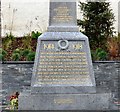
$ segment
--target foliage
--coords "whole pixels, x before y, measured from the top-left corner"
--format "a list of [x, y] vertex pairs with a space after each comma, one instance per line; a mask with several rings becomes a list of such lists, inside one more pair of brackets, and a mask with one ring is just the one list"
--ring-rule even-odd
[[102, 61], [107, 59], [108, 55], [107, 52], [100, 48], [99, 48], [94, 51], [93, 49], [92, 52], [91, 50], [92, 60], [96, 61], [94, 60], [102, 60]]
[[27, 61], [28, 59], [30, 60], [34, 60], [34, 54], [36, 54], [32, 52], [35, 52], [36, 48], [37, 40], [38, 36], [42, 34], [41, 33], [33, 31], [33, 32], [30, 33], [23, 37], [19, 38], [15, 38], [12, 34], [13, 33], [8, 34], [7, 33], [5, 38], [2, 38], [2, 42], [3, 48], [7, 53], [8, 54], [4, 56], [4, 57], [3, 59], [3, 55], [1, 52], [0, 56], [0, 60], [15, 61]]
[[30, 50], [28, 49], [26, 49], [22, 51], [22, 56], [26, 57], [30, 52]]
[[6, 50], [10, 47], [12, 43], [15, 39], [15, 38], [12, 34], [11, 32], [10, 34], [6, 34], [5, 39], [3, 41], [3, 49]]
[[17, 49], [13, 51], [12, 56], [13, 57], [11, 57], [13, 61], [19, 61], [21, 57], [21, 53], [20, 49]]
[[31, 37], [35, 39], [36, 39], [43, 33], [41, 33], [37, 31], [36, 32], [34, 31], [31, 32]]
[[12, 111], [13, 110], [19, 109], [18, 108], [18, 98], [13, 98], [15, 99], [12, 99], [10, 103]]
[[22, 38], [23, 48], [23, 49], [27, 49], [31, 50], [32, 46], [31, 48], [32, 39], [29, 33], [28, 35], [27, 35]]
[[10, 96], [10, 109], [13, 110], [17, 110], [18, 108], [18, 99], [19, 93], [17, 91], [16, 93]]
[[13, 51], [12, 56], [12, 60], [14, 61], [18, 61], [22, 58], [23, 58], [27, 61], [34, 61], [35, 56], [35, 52], [32, 51], [28, 49], [23, 50], [23, 51], [17, 48], [17, 49]]
[[119, 56], [120, 52], [119, 53], [120, 43], [120, 38], [118, 33], [118, 36], [115, 36], [111, 38], [108, 38], [107, 44], [108, 48], [107, 46], [109, 53], [109, 54], [111, 58], [111, 59], [115, 59], [114, 58]]
[[5, 56], [7, 55], [7, 52], [1, 48], [0, 49], [0, 61], [4, 60], [3, 61], [5, 60]]
[[28, 49], [26, 49], [22, 51], [21, 54], [25, 59], [27, 61], [34, 61], [35, 56], [35, 52], [32, 51]]
[[120, 58], [120, 33], [118, 33], [118, 52]]
[[34, 61], [35, 57], [35, 52], [30, 52], [27, 56], [27, 60], [30, 61]]
[[118, 37], [120, 40], [120, 33], [118, 33]]
[[19, 48], [17, 48], [17, 49], [12, 52], [15, 53], [19, 53], [20, 55], [21, 52]]
[[35, 32], [36, 31], [32, 31], [32, 32], [28, 34], [22, 38], [23, 46], [24, 49], [28, 49], [31, 50], [32, 49], [31, 45], [32, 43], [32, 39], [36, 39], [43, 33], [41, 33], [37, 31]]
[[104, 2], [89, 2], [84, 3], [80, 2], [79, 4], [79, 8], [80, 7], [83, 14], [83, 20], [78, 20], [78, 25], [83, 28], [84, 31], [82, 32], [85, 34], [89, 37], [90, 43], [91, 48], [94, 49], [101, 47], [102, 49], [106, 49], [107, 38], [110, 37], [112, 37], [114, 32], [113, 31], [114, 27], [113, 26], [114, 20], [115, 22], [114, 17], [114, 15], [112, 11], [112, 9], [110, 9], [110, 4], [109, 2], [105, 2], [107, 0], [102, 1]]
[[20, 59], [20, 54], [18, 53], [13, 53], [12, 56], [12, 60], [15, 61], [19, 61]]
[[0, 61], [2, 61], [3, 56], [4, 55], [0, 54]]

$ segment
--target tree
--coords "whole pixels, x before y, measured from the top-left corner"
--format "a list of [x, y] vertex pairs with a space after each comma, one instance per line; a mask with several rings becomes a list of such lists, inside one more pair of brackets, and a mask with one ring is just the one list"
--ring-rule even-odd
[[114, 18], [114, 14], [113, 13], [111, 8], [110, 10], [110, 3], [105, 0], [102, 2], [84, 2], [86, 3], [79, 2], [79, 6], [81, 9], [83, 16], [83, 20], [78, 20], [78, 25], [84, 29], [83, 33], [89, 37], [91, 49], [94, 49], [100, 47], [104, 49], [106, 49], [107, 38], [112, 37], [114, 32], [113, 30], [114, 30], [113, 24], [115, 20]]

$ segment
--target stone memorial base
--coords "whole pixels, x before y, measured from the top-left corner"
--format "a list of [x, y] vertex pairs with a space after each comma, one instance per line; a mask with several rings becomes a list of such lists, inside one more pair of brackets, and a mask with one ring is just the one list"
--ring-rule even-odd
[[85, 94], [42, 94], [38, 93], [31, 94], [31, 92], [24, 92], [26, 93], [22, 93], [19, 97], [19, 110], [105, 110], [109, 109], [109, 101], [110, 103], [111, 94], [109, 93], [101, 93]]
[[38, 43], [36, 53], [35, 63], [34, 66], [30, 92], [28, 94], [27, 92], [20, 94], [19, 101], [19, 110], [93, 110], [98, 109], [96, 110], [104, 109], [108, 109], [109, 105], [109, 102], [110, 94], [104, 93], [98, 93], [96, 94], [94, 73], [93, 72], [92, 63], [90, 54], [90, 50], [89, 46], [88, 37], [79, 32], [46, 32], [38, 38]]

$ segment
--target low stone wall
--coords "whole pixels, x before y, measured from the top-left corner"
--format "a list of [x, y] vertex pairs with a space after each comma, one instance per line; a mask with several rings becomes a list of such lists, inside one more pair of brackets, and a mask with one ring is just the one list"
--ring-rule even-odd
[[[2, 90], [0, 90], [3, 95], [2, 97], [3, 103], [3, 105], [7, 105], [9, 102], [9, 96], [15, 92], [17, 92], [15, 91], [21, 92], [26, 89], [28, 89], [30, 88], [32, 72], [33, 68], [33, 62], [19, 62], [13, 63], [15, 62], [8, 62], [10, 63], [6, 63], [2, 64]], [[95, 76], [96, 82], [96, 83], [98, 90], [102, 92], [104, 89], [107, 93], [107, 91], [111, 91], [112, 93], [112, 98], [111, 105], [110, 109], [118, 109], [118, 105], [115, 105], [114, 102], [117, 101], [118, 101], [119, 97], [118, 93], [119, 87], [118, 89], [120, 82], [119, 84], [120, 76], [119, 78], [120, 68], [120, 62], [95, 62], [94, 64], [93, 62]]]

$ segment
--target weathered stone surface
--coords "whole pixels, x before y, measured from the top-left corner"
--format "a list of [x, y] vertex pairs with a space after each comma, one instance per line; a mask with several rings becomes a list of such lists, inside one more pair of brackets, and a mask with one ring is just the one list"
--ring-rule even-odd
[[76, 0], [65, 1], [59, 0], [50, 0], [50, 14], [48, 32], [45, 33], [38, 38], [38, 41], [36, 53], [35, 62], [33, 70], [32, 83], [31, 85], [32, 93], [38, 93], [36, 92], [43, 93], [63, 94], [84, 93], [95, 93], [95, 85], [96, 87], [95, 80], [92, 65], [90, 50], [89, 45], [88, 37], [79, 32], [77, 24], [76, 11]]
[[48, 32], [59, 32], [57, 31], [62, 32], [78, 32], [79, 30], [79, 28], [74, 26], [70, 27], [72, 26], [64, 26], [60, 27], [56, 26], [49, 26], [48, 28]]
[[[35, 93], [37, 92], [44, 93], [90, 93], [95, 92], [95, 80], [92, 65], [89, 46], [88, 39], [86, 36], [79, 32], [73, 32], [75, 33], [69, 32], [45, 32], [38, 40], [37, 53], [35, 62], [32, 80], [32, 92]], [[59, 48], [59, 41], [64, 41], [64, 40], [68, 42], [68, 48], [65, 49]], [[51, 67], [55, 69], [52, 70], [50, 69]], [[58, 59], [60, 59], [60, 61], [55, 61]], [[49, 46], [47, 45], [51, 45], [50, 48], [48, 48]], [[68, 59], [69, 59], [69, 61], [65, 61]], [[56, 77], [56, 80], [52, 80], [55, 79]], [[68, 69], [69, 66], [70, 69]], [[58, 70], [61, 69], [61, 71]], [[53, 74], [56, 73], [58, 74]], [[63, 52], [63, 56], [62, 54]], [[72, 76], [72, 80], [71, 78]]]
[[[25, 109], [30, 110], [69, 110], [67, 109], [72, 110], [108, 110], [109, 105], [110, 106], [109, 102], [111, 99], [111, 94], [107, 93], [88, 94], [32, 94], [26, 93], [28, 94], [21, 94], [19, 101], [20, 104], [22, 104], [18, 107], [22, 110], [27, 110]], [[29, 105], [28, 103], [29, 101]]]
[[60, 0], [51, 0], [50, 5], [50, 10], [49, 23], [48, 32], [74, 32], [78, 31], [77, 32], [79, 31], [79, 26], [78, 28], [77, 23], [76, 8], [76, 4], [75, 0], [64, 1]]
[[49, 18], [50, 16], [49, 21], [49, 26], [62, 26], [60, 27], [65, 26], [77, 26], [76, 11], [75, 12], [76, 8], [76, 2], [59, 2], [55, 1], [57, 2], [50, 2], [50, 13], [48, 14], [50, 14]]
[[[33, 64], [3, 64], [2, 67], [2, 89], [4, 90], [0, 90], [0, 92], [2, 95], [0, 97], [4, 104], [7, 104], [6, 107], [9, 103], [9, 99], [8, 99], [10, 95], [16, 91], [21, 92], [26, 89], [30, 89], [30, 88], [32, 73]], [[118, 84], [120, 84], [119, 78], [120, 68], [120, 63], [114, 62], [95, 62], [97, 63], [93, 63], [93, 65], [95, 76], [96, 82], [97, 94], [98, 92], [103, 93], [105, 93], [109, 91], [111, 91], [111, 101], [109, 101], [110, 106], [109, 109], [112, 110], [118, 110], [119, 106], [119, 105], [113, 103], [119, 101], [120, 98], [118, 94], [118, 90], [120, 91], [118, 87], [119, 87]], [[17, 79], [17, 83], [16, 81]]]

